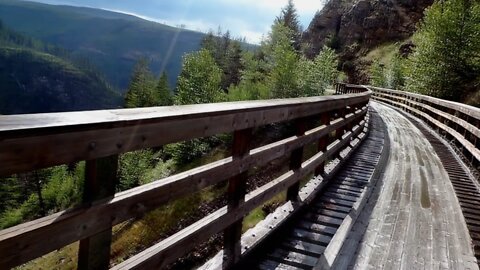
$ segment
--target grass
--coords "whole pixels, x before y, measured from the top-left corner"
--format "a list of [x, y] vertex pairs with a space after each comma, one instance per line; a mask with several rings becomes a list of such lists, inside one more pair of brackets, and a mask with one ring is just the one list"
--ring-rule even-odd
[[387, 65], [391, 64], [391, 60], [398, 51], [399, 49], [400, 43], [390, 43], [382, 45], [381, 45], [371, 51], [362, 59], [366, 61], [367, 62], [372, 62], [375, 60], [379, 60], [382, 64]]
[[78, 242], [72, 244], [62, 248], [58, 250], [45, 255], [39, 258], [29, 262], [19, 267], [15, 268], [15, 270], [31, 269], [44, 270], [70, 270], [77, 269]]
[[243, 220], [242, 233], [246, 232], [248, 229], [252, 228], [266, 217], [269, 213], [266, 209], [273, 209], [280, 205], [281, 204], [286, 201], [286, 191], [285, 191], [278, 194], [274, 197], [262, 205], [258, 207], [249, 213]]

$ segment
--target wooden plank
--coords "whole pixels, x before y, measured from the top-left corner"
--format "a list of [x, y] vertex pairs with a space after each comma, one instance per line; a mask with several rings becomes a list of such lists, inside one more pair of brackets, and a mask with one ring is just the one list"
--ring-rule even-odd
[[332, 226], [324, 225], [316, 223], [306, 220], [302, 220], [297, 223], [298, 228], [303, 228], [304, 230], [316, 232], [320, 232], [324, 235], [331, 236], [331, 237], [335, 234], [336, 230], [336, 228]]
[[291, 250], [301, 251], [299, 252], [312, 256], [320, 256], [325, 249], [325, 246], [319, 245], [312, 243], [296, 239], [291, 238], [287, 238], [284, 242], [281, 243], [281, 246]]
[[259, 269], [264, 270], [298, 270], [298, 267], [293, 266], [286, 264], [270, 260], [269, 261], [268, 259], [263, 261], [258, 265]]
[[[354, 267], [362, 268], [407, 269], [450, 268], [461, 268], [465, 266], [465, 262], [473, 257], [465, 223], [462, 217], [447, 174], [443, 170], [442, 166], [431, 145], [422, 133], [413, 125], [411, 121], [390, 107], [379, 106], [382, 115], [386, 121], [392, 141], [391, 162], [387, 169], [384, 179], [384, 185], [378, 188], [381, 194], [371, 215], [363, 221], [368, 227], [367, 232], [362, 236], [358, 253], [355, 257]], [[394, 101], [399, 106], [408, 107], [403, 103]]]
[[88, 160], [145, 148], [154, 147], [176, 142], [249, 128], [315, 115], [328, 111], [369, 100], [370, 93], [363, 93], [341, 96], [332, 96], [294, 99], [211, 104], [99, 111], [22, 115], [0, 116], [0, 176], [84, 160]]
[[286, 249], [281, 248], [277, 248], [273, 253], [266, 255], [269, 259], [301, 268], [312, 268], [317, 263], [317, 258], [314, 256], [303, 254], [295, 251], [291, 251]]
[[[299, 138], [295, 136], [275, 143], [252, 150], [247, 157], [235, 160], [228, 158], [132, 189], [116, 194], [112, 200], [97, 201], [90, 207], [65, 211], [43, 218], [0, 231], [0, 253], [4, 256], [0, 256], [0, 265], [15, 266], [86, 237], [96, 234], [130, 218], [138, 216], [170, 200], [196, 191], [229, 178], [237, 174], [244, 172], [253, 165], [261, 166], [274, 159], [289, 153], [299, 145], [316, 140], [341, 125], [346, 123], [342, 120], [327, 126], [323, 126], [307, 132], [305, 136]], [[366, 111], [362, 111], [357, 115], [353, 116], [346, 121], [351, 121], [357, 117], [362, 117]], [[58, 235], [52, 240], [50, 235]], [[18, 250], [26, 250], [21, 255]]]
[[322, 234], [320, 233], [309, 231], [301, 229], [295, 229], [290, 236], [291, 237], [295, 239], [300, 239], [300, 240], [324, 246], [328, 245], [328, 244], [332, 238], [331, 236]]

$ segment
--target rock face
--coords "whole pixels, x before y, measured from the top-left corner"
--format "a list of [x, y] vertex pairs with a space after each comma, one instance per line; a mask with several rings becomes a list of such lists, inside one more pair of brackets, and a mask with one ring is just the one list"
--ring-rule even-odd
[[312, 53], [316, 54], [321, 47], [328, 42], [334, 42], [339, 47], [344, 48], [356, 43], [364, 47], [371, 48], [382, 43], [390, 41], [403, 40], [409, 37], [415, 30], [415, 26], [423, 16], [423, 11], [433, 3], [433, 0], [329, 0], [321, 11], [317, 13], [304, 34], [304, 41], [312, 45]]
[[[401, 41], [410, 37], [415, 30], [417, 24], [423, 16], [424, 10], [433, 3], [433, 0], [329, 0], [321, 11], [318, 12], [310, 24], [303, 36], [304, 43], [308, 44], [306, 51], [307, 55], [311, 57], [317, 54], [325, 44], [336, 49], [340, 52], [342, 62], [346, 63], [365, 53], [379, 45], [388, 42]], [[347, 63], [345, 70], [350, 75], [349, 65], [352, 63]]]

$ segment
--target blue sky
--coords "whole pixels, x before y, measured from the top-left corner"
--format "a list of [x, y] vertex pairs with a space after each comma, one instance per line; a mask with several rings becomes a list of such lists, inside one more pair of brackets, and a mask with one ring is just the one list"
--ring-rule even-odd
[[[230, 30], [233, 36], [238, 37], [246, 37], [248, 42], [259, 43], [263, 35], [267, 34], [274, 19], [280, 12], [281, 8], [286, 5], [288, 0], [196, 0], [106, 0], [35, 0], [38, 2], [53, 4], [63, 4], [101, 8], [136, 15], [143, 18], [160, 22], [175, 26], [184, 24], [186, 28], [205, 32], [211, 29], [216, 30], [219, 26], [224, 30]], [[322, 0], [294, 0], [294, 4], [296, 5], [302, 25], [306, 28], [316, 12], [323, 7]]]

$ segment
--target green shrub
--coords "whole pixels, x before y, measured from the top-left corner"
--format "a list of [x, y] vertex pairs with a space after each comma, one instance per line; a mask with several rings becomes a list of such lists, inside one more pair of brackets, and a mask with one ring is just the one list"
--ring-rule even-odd
[[119, 182], [117, 186], [117, 191], [121, 191], [132, 188], [138, 186], [142, 183], [142, 176], [146, 171], [150, 170], [154, 167], [153, 150], [140, 150], [126, 153], [120, 156], [118, 176], [119, 176]]

